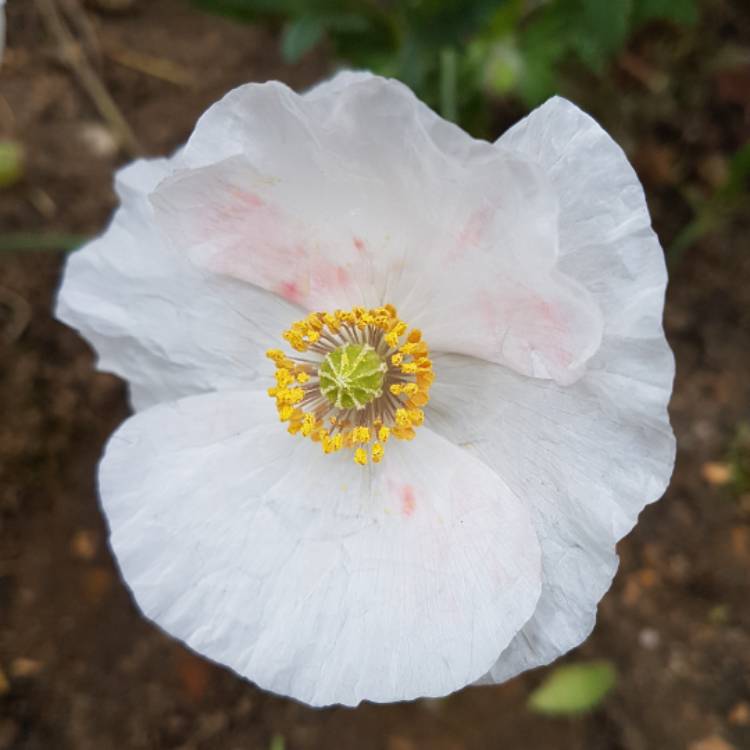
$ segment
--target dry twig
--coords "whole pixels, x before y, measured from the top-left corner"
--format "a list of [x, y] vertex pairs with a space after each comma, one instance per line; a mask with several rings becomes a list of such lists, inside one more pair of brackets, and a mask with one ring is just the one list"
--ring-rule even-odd
[[138, 156], [142, 150], [135, 135], [103, 83], [95, 72], [82, 49], [63, 19], [54, 0], [36, 0], [37, 6], [49, 33], [58, 43], [62, 59], [72, 70], [100, 113], [115, 133], [121, 146], [133, 157]]
[[31, 320], [31, 307], [26, 299], [16, 292], [6, 287], [0, 287], [0, 308], [6, 308], [9, 312], [8, 321], [0, 336], [0, 340], [6, 344], [12, 344], [20, 338], [28, 326]]
[[177, 86], [188, 87], [194, 85], [194, 80], [189, 71], [182, 66], [170, 60], [123, 48], [108, 51], [107, 56], [115, 62], [127, 68], [173, 84]]

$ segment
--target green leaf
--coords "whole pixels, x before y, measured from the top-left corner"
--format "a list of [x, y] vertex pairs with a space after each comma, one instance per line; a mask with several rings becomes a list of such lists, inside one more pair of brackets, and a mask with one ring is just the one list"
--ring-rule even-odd
[[517, 53], [512, 47], [498, 46], [493, 51], [491, 56], [487, 61], [485, 72], [485, 80], [488, 90], [493, 94], [500, 96], [506, 95], [517, 89], [522, 63]]
[[24, 169], [24, 155], [22, 145], [15, 141], [0, 141], [0, 188], [9, 187], [16, 183], [23, 177]]
[[269, 746], [269, 750], [285, 750], [285, 742], [283, 737], [279, 734], [274, 734], [272, 738]]
[[303, 16], [292, 21], [285, 26], [282, 38], [281, 49], [284, 60], [289, 63], [295, 63], [321, 41], [325, 33], [325, 25], [320, 17], [312, 16]]
[[614, 667], [609, 661], [594, 661], [568, 665], [556, 668], [548, 678], [530, 696], [527, 705], [533, 712], [548, 715], [572, 715], [584, 713], [592, 710], [600, 704], [608, 692], [614, 687], [616, 680], [616, 672]]
[[636, 26], [655, 19], [671, 21], [679, 24], [692, 25], [697, 22], [699, 14], [696, 0], [634, 0], [633, 9], [633, 22]]
[[603, 2], [599, 0], [582, 0], [580, 15], [576, 20], [572, 37], [573, 47], [582, 61], [592, 69], [601, 72], [611, 57], [619, 51], [627, 39], [630, 29], [632, 5], [631, 0], [614, 0], [614, 2]]

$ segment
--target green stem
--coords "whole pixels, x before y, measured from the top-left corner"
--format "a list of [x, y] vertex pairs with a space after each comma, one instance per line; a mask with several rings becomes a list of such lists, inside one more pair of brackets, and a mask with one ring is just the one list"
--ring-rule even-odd
[[456, 122], [457, 118], [457, 57], [455, 49], [448, 47], [441, 49], [440, 56], [440, 101], [441, 113], [444, 118], [452, 122]]
[[0, 234], [0, 253], [36, 251], [68, 252], [77, 248], [87, 241], [88, 237], [57, 233], [28, 233], [20, 232]]

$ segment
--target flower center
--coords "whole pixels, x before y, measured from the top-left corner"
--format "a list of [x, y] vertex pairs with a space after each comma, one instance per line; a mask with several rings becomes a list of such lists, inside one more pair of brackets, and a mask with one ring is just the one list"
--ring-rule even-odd
[[375, 398], [381, 396], [384, 376], [387, 366], [370, 344], [345, 344], [326, 355], [318, 371], [321, 392], [337, 409], [362, 409]]
[[414, 439], [415, 429], [425, 421], [422, 408], [429, 400], [429, 390], [434, 378], [428, 348], [418, 329], [411, 329], [399, 318], [393, 305], [370, 309], [356, 307], [349, 311], [315, 312], [295, 323], [282, 336], [298, 354], [290, 356], [277, 349], [267, 351], [267, 355], [276, 365], [276, 385], [267, 391], [275, 399], [281, 422], [287, 422], [290, 434], [300, 434], [320, 443], [325, 454], [351, 448], [357, 464], [380, 463], [384, 454], [384, 445], [390, 437], [407, 440]]

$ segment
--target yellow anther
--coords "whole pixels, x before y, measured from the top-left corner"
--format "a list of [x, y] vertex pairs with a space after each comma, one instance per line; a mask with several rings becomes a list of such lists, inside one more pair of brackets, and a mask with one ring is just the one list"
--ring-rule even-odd
[[330, 439], [330, 443], [332, 451], [338, 451], [343, 447], [344, 441], [342, 434], [338, 433]]
[[415, 328], [411, 330], [406, 340], [410, 343], [415, 343], [421, 340], [421, 331]]
[[361, 426], [359, 427], [355, 427], [352, 431], [352, 438], [353, 442], [365, 444], [370, 442], [371, 436], [369, 428]]
[[321, 442], [324, 453], [329, 454], [340, 450], [343, 446], [343, 438], [340, 433], [334, 436], [326, 436]]
[[378, 431], [378, 437], [379, 441], [383, 443], [387, 442], [391, 432], [390, 428], [385, 426], [381, 426]]
[[317, 428], [312, 431], [309, 438], [315, 442], [319, 442], [324, 441], [330, 436], [328, 431], [323, 427], [318, 426]]
[[303, 400], [304, 396], [304, 392], [302, 388], [296, 387], [286, 391], [287, 395], [288, 403], [292, 404], [296, 404]]
[[429, 401], [429, 397], [425, 391], [421, 390], [411, 396], [411, 400], [415, 406], [420, 407], [425, 406]]
[[307, 317], [307, 322], [308, 326], [318, 331], [322, 329], [324, 325], [320, 315], [317, 313], [312, 313]]
[[390, 393], [397, 396], [400, 395], [403, 389], [403, 386], [399, 384], [393, 384], [389, 387]]
[[418, 367], [417, 362], [410, 362], [401, 364], [400, 371], [404, 374], [416, 374]]
[[283, 388], [290, 384], [293, 380], [291, 372], [286, 368], [280, 368], [276, 370], [275, 376], [276, 380], [279, 387]]
[[395, 354], [391, 356], [391, 362], [394, 366], [398, 366], [402, 364], [403, 360], [403, 354], [399, 353], [395, 353]]
[[381, 444], [376, 442], [372, 447], [371, 454], [372, 459], [373, 463], [379, 463], [382, 459], [384, 454], [384, 450]]
[[303, 384], [309, 381], [310, 377], [309, 374], [304, 371], [301, 371], [297, 373], [296, 378], [298, 382]]
[[289, 405], [284, 405], [279, 407], [278, 411], [281, 422], [287, 421], [292, 418], [295, 410], [293, 406]]
[[324, 322], [333, 333], [337, 333], [339, 329], [340, 325], [339, 321], [337, 320], [335, 316], [329, 313], [325, 313], [323, 317]]
[[413, 428], [409, 426], [410, 427], [397, 427], [393, 429], [393, 435], [397, 438], [403, 440], [412, 440], [416, 434]]
[[418, 386], [422, 389], [428, 389], [434, 380], [434, 373], [430, 370], [418, 371], [416, 379]]
[[293, 405], [298, 403], [304, 399], [304, 392], [301, 388], [297, 387], [296, 388], [286, 389], [285, 390], [279, 389], [276, 395], [276, 399], [279, 406], [284, 405]]
[[313, 414], [306, 413], [303, 418], [301, 425], [301, 431], [304, 436], [310, 436], [316, 426], [316, 420]]
[[354, 461], [358, 464], [363, 466], [368, 463], [368, 459], [367, 452], [361, 448], [357, 448], [354, 453]]
[[416, 383], [411, 382], [406, 384], [402, 387], [402, 393], [410, 397], [412, 397], [417, 394], [419, 389]]
[[397, 426], [402, 427], [411, 427], [411, 419], [408, 411], [403, 408], [398, 408], [395, 413], [395, 421]]
[[270, 397], [274, 398], [276, 397], [278, 392], [278, 388], [274, 387], [272, 387], [267, 389], [267, 393]]
[[426, 357], [420, 357], [416, 362], [418, 369], [423, 370], [431, 370], [432, 366], [432, 362]]
[[424, 342], [415, 342], [402, 345], [399, 350], [402, 353], [406, 355], [411, 355], [415, 357], [424, 357], [428, 352], [428, 348]]
[[424, 422], [424, 414], [422, 410], [418, 409], [409, 409], [409, 416], [412, 426], [421, 426]]
[[277, 349], [271, 349], [266, 352], [266, 357], [270, 359], [278, 365], [282, 366], [286, 359], [286, 357], [282, 351]]
[[283, 334], [283, 338], [285, 338], [295, 350], [301, 352], [306, 351], [308, 345], [307, 344], [299, 333], [290, 331], [288, 331]]

